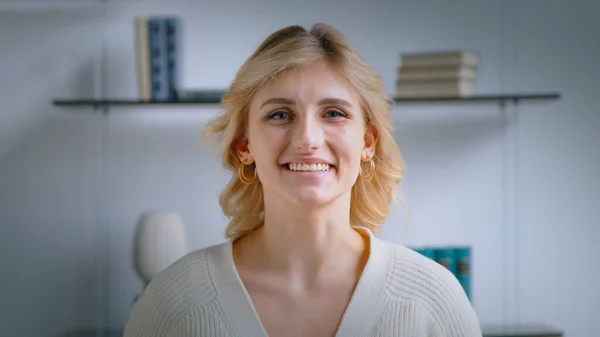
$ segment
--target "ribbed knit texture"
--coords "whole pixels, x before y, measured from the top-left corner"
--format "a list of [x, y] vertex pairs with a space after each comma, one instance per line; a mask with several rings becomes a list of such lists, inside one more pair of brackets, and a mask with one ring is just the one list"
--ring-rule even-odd
[[[380, 240], [367, 229], [359, 227], [370, 236], [369, 259], [338, 329], [337, 336], [420, 337], [482, 337], [478, 319], [462, 288], [454, 276], [441, 265], [405, 247]], [[190, 253], [167, 268], [152, 281], [134, 307], [125, 329], [124, 337], [252, 336], [268, 336], [238, 275], [233, 261], [231, 241]]]

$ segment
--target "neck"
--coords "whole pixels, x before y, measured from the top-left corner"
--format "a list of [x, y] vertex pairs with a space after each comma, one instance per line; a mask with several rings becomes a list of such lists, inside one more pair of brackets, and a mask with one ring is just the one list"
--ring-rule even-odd
[[273, 204], [268, 202], [265, 211], [265, 224], [251, 236], [251, 249], [263, 267], [288, 279], [291, 283], [303, 288], [307, 288], [319, 282], [336, 277], [346, 277], [350, 273], [360, 273], [361, 265], [366, 262], [365, 249], [365, 240], [360, 233], [350, 227], [349, 214], [349, 195], [338, 199], [330, 205], [316, 209], [304, 209], [286, 205], [281, 201], [277, 201]]

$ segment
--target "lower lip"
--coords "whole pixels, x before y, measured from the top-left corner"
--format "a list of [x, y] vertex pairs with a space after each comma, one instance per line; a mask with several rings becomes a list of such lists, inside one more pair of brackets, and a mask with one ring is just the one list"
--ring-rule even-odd
[[294, 174], [300, 177], [312, 178], [316, 178], [324, 176], [330, 173], [334, 168], [333, 166], [330, 166], [328, 170], [324, 171], [293, 171], [288, 168], [287, 165], [281, 165], [282, 169], [289, 172]]

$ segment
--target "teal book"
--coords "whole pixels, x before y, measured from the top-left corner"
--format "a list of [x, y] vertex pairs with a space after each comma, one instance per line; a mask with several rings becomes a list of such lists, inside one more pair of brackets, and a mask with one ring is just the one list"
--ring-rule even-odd
[[435, 249], [435, 261], [447, 268], [450, 272], [456, 276], [457, 267], [454, 248], [450, 247], [440, 247]]
[[471, 248], [467, 246], [463, 247], [455, 247], [456, 271], [456, 276], [459, 282], [462, 286], [469, 300], [472, 300], [471, 289]]
[[431, 259], [431, 260], [435, 260], [435, 249], [426, 247], [421, 247], [413, 249], [416, 251], [416, 252], [422, 255]]

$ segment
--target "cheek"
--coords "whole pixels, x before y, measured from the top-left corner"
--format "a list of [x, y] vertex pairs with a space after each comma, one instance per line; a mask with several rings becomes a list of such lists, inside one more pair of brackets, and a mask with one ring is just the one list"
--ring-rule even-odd
[[339, 151], [341, 151], [346, 159], [354, 161], [360, 157], [364, 144], [364, 134], [353, 128], [346, 129], [336, 130], [336, 132], [332, 132], [332, 139]]
[[282, 148], [285, 144], [284, 138], [281, 134], [281, 132], [274, 132], [268, 128], [264, 128], [255, 133], [251, 140], [251, 152], [253, 155], [259, 166], [263, 166], [268, 170], [272, 163], [277, 163], [279, 157], [282, 152]]

